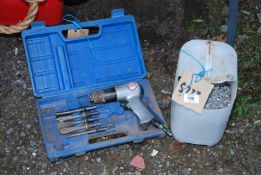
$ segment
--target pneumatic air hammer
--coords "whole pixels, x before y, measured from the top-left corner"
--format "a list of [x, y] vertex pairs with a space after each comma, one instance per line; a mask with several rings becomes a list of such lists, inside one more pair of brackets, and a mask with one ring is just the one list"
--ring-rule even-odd
[[109, 89], [102, 91], [95, 92], [90, 95], [90, 101], [94, 103], [103, 103], [112, 101], [127, 102], [127, 106], [135, 113], [139, 120], [139, 124], [145, 129], [148, 125], [152, 124], [156, 127], [161, 129], [169, 135], [172, 136], [172, 133], [162, 124], [159, 121], [155, 120], [155, 115], [143, 102], [141, 98], [141, 86], [136, 82], [130, 82], [130, 83], [122, 85], [117, 86], [111, 89]]

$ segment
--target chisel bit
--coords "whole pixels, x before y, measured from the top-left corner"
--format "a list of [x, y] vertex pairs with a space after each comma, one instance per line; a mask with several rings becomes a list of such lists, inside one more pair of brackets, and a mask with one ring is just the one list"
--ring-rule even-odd
[[66, 134], [77, 131], [77, 130], [86, 129], [90, 129], [91, 127], [100, 126], [103, 124], [99, 123], [95, 123], [93, 124], [85, 124], [81, 126], [77, 126], [71, 127], [61, 128], [60, 130], [61, 134]]
[[61, 116], [66, 115], [77, 112], [85, 111], [92, 110], [97, 108], [97, 106], [91, 106], [89, 107], [85, 107], [73, 110], [70, 110], [62, 112], [58, 112], [57, 111], [56, 116]]
[[86, 118], [82, 120], [76, 121], [63, 122], [59, 122], [57, 123], [59, 130], [61, 128], [68, 127], [72, 126], [76, 124], [85, 124], [89, 122], [95, 121], [101, 119], [99, 117], [95, 117], [95, 118], [86, 119]]
[[74, 115], [69, 115], [57, 118], [56, 120], [60, 122], [64, 122], [65, 121], [74, 119], [83, 117], [87, 117], [93, 115], [97, 115], [101, 113], [102, 112], [92, 112], [88, 113], [84, 112], [82, 114]]
[[104, 128], [100, 128], [88, 130], [78, 133], [74, 134], [68, 136], [69, 138], [78, 136], [82, 135], [95, 133], [104, 131], [110, 129], [110, 127], [102, 127]]
[[153, 123], [152, 124], [156, 127], [163, 130], [165, 133], [171, 137], [173, 136], [172, 132], [166, 127], [164, 125], [157, 121], [153, 121]]

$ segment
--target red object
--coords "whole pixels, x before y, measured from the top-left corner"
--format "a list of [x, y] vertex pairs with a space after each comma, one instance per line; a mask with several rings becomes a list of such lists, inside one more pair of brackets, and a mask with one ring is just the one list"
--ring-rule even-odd
[[145, 169], [145, 165], [144, 160], [141, 156], [137, 155], [132, 159], [131, 163], [130, 161], [130, 165], [131, 165], [142, 171]]
[[[24, 0], [0, 0], [0, 24], [3, 25], [12, 25], [16, 24], [20, 21], [21, 21], [26, 17], [29, 7], [29, 3]], [[46, 26], [47, 25], [54, 25], [60, 23], [62, 19], [63, 13], [63, 0], [46, 0], [43, 2], [39, 3], [38, 13], [37, 16], [36, 21], [45, 21]]]

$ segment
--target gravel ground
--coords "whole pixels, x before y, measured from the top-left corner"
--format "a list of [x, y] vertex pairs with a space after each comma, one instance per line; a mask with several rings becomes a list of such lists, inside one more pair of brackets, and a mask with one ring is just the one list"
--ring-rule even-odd
[[[200, 146], [188, 144], [182, 144], [170, 138], [148, 140], [139, 144], [127, 144], [97, 151], [88, 153], [82, 156], [63, 159], [55, 163], [48, 162], [45, 151], [35, 108], [35, 99], [33, 94], [21, 38], [18, 34], [17, 36], [0, 36], [0, 115], [0, 174], [47, 174], [51, 175], [70, 174], [153, 174], [261, 174], [261, 123], [260, 116], [242, 122], [231, 121], [221, 142], [213, 147]], [[136, 16], [144, 58], [148, 72], [148, 77], [151, 81], [160, 106], [168, 122], [170, 119], [170, 102], [177, 60], [178, 51], [182, 44], [187, 39], [184, 28], [188, 19], [196, 12], [200, 11], [201, 4], [199, 0], [191, 2], [192, 6], [181, 0], [148, 1], [111, 1], [103, 0], [97, 1], [92, 0], [66, 7], [65, 11], [76, 16], [81, 20], [94, 19], [108, 17], [111, 9], [117, 7], [124, 7], [128, 13]], [[146, 167], [143, 172], [139, 172], [128, 164], [137, 153], [144, 157]], [[159, 150], [158, 154], [154, 158], [150, 155], [153, 149]]]

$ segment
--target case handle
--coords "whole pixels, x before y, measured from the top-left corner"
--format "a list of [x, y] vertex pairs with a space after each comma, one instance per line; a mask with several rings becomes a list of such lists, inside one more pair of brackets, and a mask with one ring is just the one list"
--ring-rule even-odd
[[111, 17], [113, 18], [120, 17], [124, 16], [124, 9], [122, 8], [118, 8], [120, 9], [115, 9], [111, 11]]

